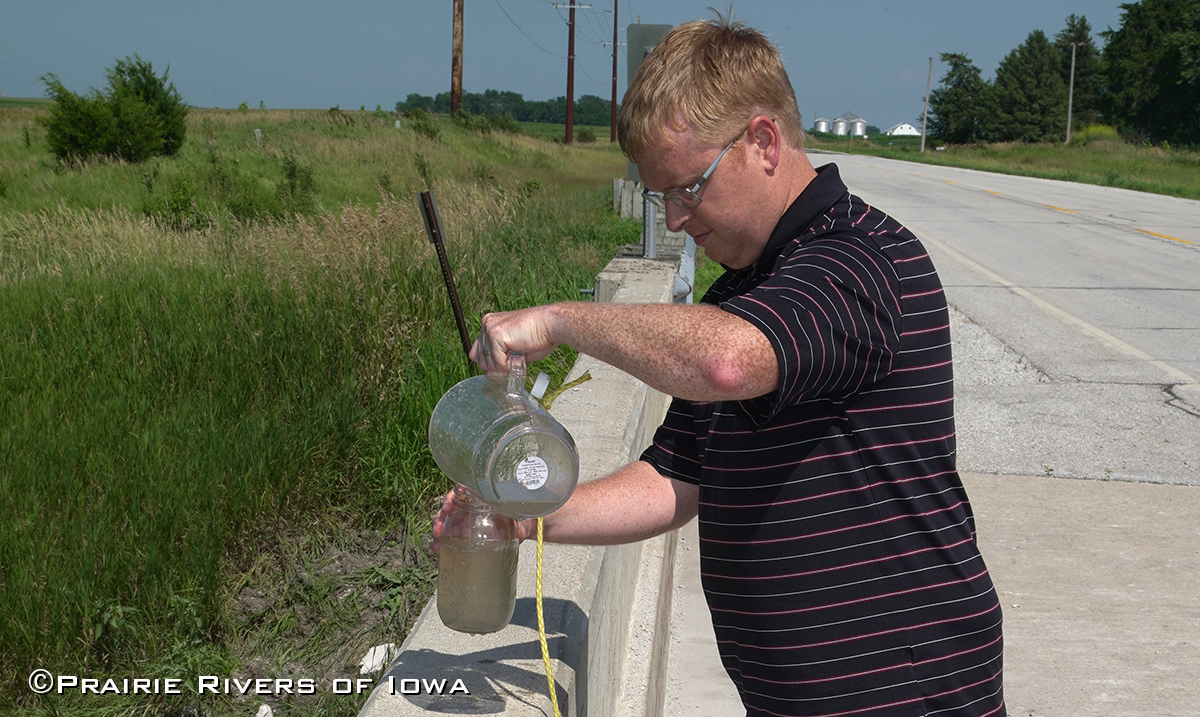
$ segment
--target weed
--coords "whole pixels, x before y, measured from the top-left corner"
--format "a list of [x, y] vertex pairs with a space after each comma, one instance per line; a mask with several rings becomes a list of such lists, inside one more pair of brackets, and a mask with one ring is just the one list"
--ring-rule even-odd
[[153, 194], [155, 184], [158, 174], [158, 167], [154, 166], [149, 171], [143, 170], [141, 174], [142, 183], [150, 194]]
[[413, 161], [415, 169], [426, 187], [431, 187], [433, 184], [430, 165], [427, 159], [420, 152], [415, 152], [413, 156]]
[[118, 646], [123, 639], [135, 637], [137, 631], [133, 621], [139, 612], [137, 608], [125, 606], [114, 602], [104, 601], [98, 605], [91, 621], [91, 629], [93, 646], [97, 653], [107, 658]]
[[315, 180], [312, 168], [302, 163], [292, 153], [288, 153], [283, 157], [282, 166], [284, 180], [279, 189], [279, 194], [285, 213], [306, 213], [312, 211], [315, 205]]
[[163, 226], [178, 231], [188, 231], [209, 228], [213, 223], [212, 214], [202, 205], [197, 186], [187, 177], [178, 177], [171, 182], [166, 192], [161, 196], [153, 196], [153, 174], [145, 174], [145, 181], [152, 194], [143, 205], [143, 214], [153, 218]]
[[[436, 141], [440, 140], [441, 134], [441, 129], [432, 119], [427, 116], [416, 118], [411, 120], [410, 125], [414, 131], [432, 140]], [[421, 110], [415, 110], [417, 113]]]
[[354, 118], [351, 114], [341, 111], [339, 106], [331, 107], [327, 112], [327, 117], [330, 123], [337, 126], [345, 127], [354, 125]]
[[496, 180], [489, 166], [485, 164], [479, 163], [472, 166], [470, 173], [471, 178], [475, 181], [482, 184], [494, 184]]

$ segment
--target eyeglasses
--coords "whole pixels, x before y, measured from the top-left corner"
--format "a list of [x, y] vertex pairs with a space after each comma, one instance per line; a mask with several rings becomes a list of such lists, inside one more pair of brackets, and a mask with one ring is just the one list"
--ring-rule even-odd
[[643, 190], [642, 196], [653, 203], [661, 209], [665, 209], [667, 200], [683, 208], [694, 208], [700, 205], [702, 200], [698, 193], [704, 184], [715, 170], [722, 157], [727, 153], [749, 128], [748, 125], [727, 145], [703, 174], [697, 183], [689, 188], [679, 188], [670, 190], [664, 193]]

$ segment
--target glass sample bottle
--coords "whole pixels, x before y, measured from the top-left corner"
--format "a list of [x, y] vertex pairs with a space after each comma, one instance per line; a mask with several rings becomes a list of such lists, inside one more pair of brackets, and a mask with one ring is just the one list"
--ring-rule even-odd
[[514, 611], [516, 591], [516, 574], [519, 545], [516, 522], [510, 517], [496, 512], [477, 494], [459, 483], [452, 497], [455, 508], [446, 518], [439, 546], [437, 601], [438, 614], [446, 626], [457, 631], [475, 634], [495, 632], [508, 625]]

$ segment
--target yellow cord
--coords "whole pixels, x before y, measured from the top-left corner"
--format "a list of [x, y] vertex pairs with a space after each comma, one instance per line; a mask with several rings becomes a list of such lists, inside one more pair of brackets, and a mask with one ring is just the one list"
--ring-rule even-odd
[[554, 716], [561, 717], [557, 700], [544, 624], [542, 598], [542, 564], [543, 542], [543, 519], [539, 517], [537, 521], [536, 582], [536, 603], [539, 635], [543, 659], [546, 672]]

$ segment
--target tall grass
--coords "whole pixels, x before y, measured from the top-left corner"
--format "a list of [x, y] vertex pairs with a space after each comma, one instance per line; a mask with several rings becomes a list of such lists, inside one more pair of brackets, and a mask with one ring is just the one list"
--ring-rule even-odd
[[[245, 574], [261, 545], [293, 530], [320, 530], [326, 525], [395, 526], [416, 535], [447, 485], [429, 457], [425, 433], [429, 413], [446, 389], [469, 374], [413, 193], [429, 184], [434, 189], [447, 231], [451, 261], [470, 325], [484, 312], [577, 297], [619, 245], [635, 240], [637, 224], [610, 216], [605, 186], [625, 162], [613, 150], [570, 151], [525, 137], [485, 136], [445, 125], [439, 143], [363, 118], [347, 124], [320, 112], [262, 112], [200, 114], [179, 160], [138, 166], [101, 162], [62, 168], [35, 157], [37, 140], [24, 147], [21, 118], [0, 123], [0, 172], [16, 176], [0, 205], [0, 557], [0, 710], [51, 708], [26, 690], [23, 680], [35, 666], [72, 674], [179, 677], [228, 673], [239, 665], [232, 643], [243, 629], [227, 612], [233, 576]], [[313, 172], [312, 205], [303, 211], [236, 214], [219, 184], [204, 185], [212, 164], [206, 132], [212, 131], [227, 168], [259, 181], [280, 158], [295, 157]], [[156, 209], [155, 194], [183, 176], [193, 182], [189, 210], [202, 220], [180, 225]], [[561, 351], [544, 363], [561, 375], [574, 358]], [[125, 710], [148, 707], [144, 700], [113, 703]], [[256, 127], [272, 142], [264, 149], [252, 136]], [[65, 702], [76, 713], [97, 706]], [[426, 157], [424, 177], [412, 158]]]

